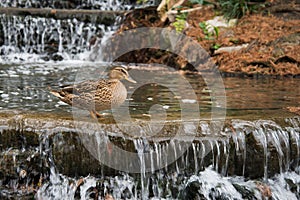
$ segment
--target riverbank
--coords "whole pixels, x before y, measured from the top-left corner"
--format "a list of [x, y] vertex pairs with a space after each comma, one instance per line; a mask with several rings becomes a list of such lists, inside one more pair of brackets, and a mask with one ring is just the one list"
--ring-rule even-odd
[[[208, 20], [213, 19], [220, 14], [219, 8], [210, 5], [204, 6], [191, 12], [184, 18], [185, 24], [181, 27], [180, 32], [192, 38], [200, 44], [210, 55], [217, 66], [220, 72], [238, 75], [245, 75], [249, 76], [260, 75], [289, 76], [300, 76], [300, 50], [299, 46], [300, 36], [300, 22], [299, 13], [300, 5], [292, 1], [288, 1], [280, 3], [274, 1], [265, 3], [263, 8], [261, 8], [254, 14], [248, 14], [237, 20], [236, 26], [230, 27], [221, 27], [215, 28], [215, 32], [208, 32], [204, 24]], [[124, 31], [141, 27], [160, 27], [174, 29], [178, 29], [177, 17], [174, 23], [169, 20], [162, 23], [154, 6], [146, 9], [138, 9], [127, 14], [122, 26], [119, 29], [118, 34]], [[118, 61], [129, 62], [152, 63], [154, 62], [172, 66], [178, 69], [189, 70], [194, 69], [189, 63], [174, 55], [169, 53], [158, 54], [157, 50], [149, 49], [142, 49], [134, 52], [130, 52], [118, 58]]]

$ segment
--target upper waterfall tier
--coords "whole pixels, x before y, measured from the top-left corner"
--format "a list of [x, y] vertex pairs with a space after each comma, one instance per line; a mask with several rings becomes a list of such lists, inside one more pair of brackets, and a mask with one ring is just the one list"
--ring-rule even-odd
[[154, 2], [149, 2], [137, 5], [135, 1], [125, 0], [77, 0], [73, 1], [43, 0], [11, 0], [13, 1], [3, 0], [0, 4], [0, 59], [2, 63], [36, 62], [70, 60], [89, 60], [89, 52], [94, 44], [100, 42], [114, 31], [118, 25], [118, 17], [128, 10], [135, 8], [154, 4]]
[[134, 0], [63, 0], [65, 1], [57, 0], [2, 0], [0, 3], [0, 7], [9, 7], [30, 8], [46, 8], [67, 9], [90, 9], [111, 10], [127, 10], [132, 9], [135, 5], [136, 1]]
[[107, 32], [111, 32], [112, 28], [102, 24], [86, 23], [80, 21], [74, 18], [72, 19], [60, 19], [46, 18], [27, 16], [26, 17], [20, 16], [9, 16], [4, 14], [0, 16], [2, 30], [0, 30], [0, 60], [3, 62], [12, 62], [25, 61], [30, 62], [54, 60], [71, 60], [75, 59], [80, 60], [85, 60], [84, 57], [79, 56], [90, 49], [92, 40], [102, 36]]

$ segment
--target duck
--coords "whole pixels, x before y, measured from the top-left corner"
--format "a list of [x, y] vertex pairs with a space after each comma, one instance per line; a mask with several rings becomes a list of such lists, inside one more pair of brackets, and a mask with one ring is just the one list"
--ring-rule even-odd
[[58, 90], [50, 89], [50, 93], [57, 97], [62, 101], [72, 106], [85, 110], [89, 111], [92, 118], [97, 119], [103, 117], [98, 111], [109, 110], [119, 107], [122, 103], [123, 104], [127, 97], [127, 90], [121, 80], [126, 80], [133, 83], [137, 82], [133, 79], [132, 79], [127, 70], [124, 67], [116, 66], [110, 69], [108, 79], [90, 80], [84, 81], [77, 84], [71, 85], [63, 86]]

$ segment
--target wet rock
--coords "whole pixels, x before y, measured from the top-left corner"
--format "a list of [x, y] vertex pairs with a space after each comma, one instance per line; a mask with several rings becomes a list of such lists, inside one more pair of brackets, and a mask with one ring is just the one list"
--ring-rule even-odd
[[58, 61], [62, 61], [63, 59], [63, 57], [62, 56], [58, 54], [55, 54], [50, 56], [50, 60]]
[[298, 199], [300, 198], [299, 187], [299, 181], [297, 184], [294, 180], [287, 178], [285, 178], [285, 180], [289, 187], [292, 192], [296, 194], [297, 199]]
[[192, 181], [194, 182], [190, 182], [182, 192], [180, 196], [180, 199], [193, 200], [204, 200], [206, 199], [203, 194], [200, 193], [201, 185], [198, 181]]
[[238, 192], [242, 195], [243, 199], [248, 200], [257, 200], [257, 199], [254, 192], [250, 189], [245, 186], [237, 184], [233, 184], [233, 185]]

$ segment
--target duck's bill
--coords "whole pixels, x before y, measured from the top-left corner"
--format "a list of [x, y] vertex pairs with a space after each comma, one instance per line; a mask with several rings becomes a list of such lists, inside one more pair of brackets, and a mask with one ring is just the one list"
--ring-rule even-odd
[[125, 79], [130, 82], [134, 83], [138, 83], [130, 77], [126, 77]]

